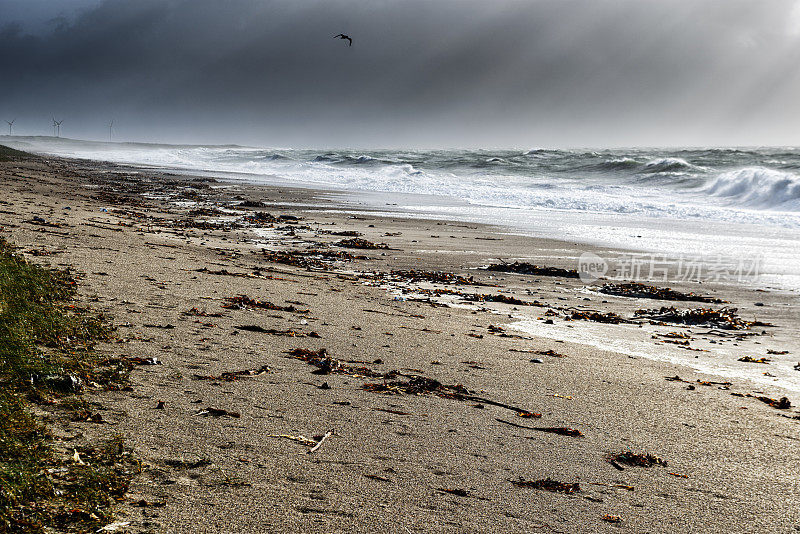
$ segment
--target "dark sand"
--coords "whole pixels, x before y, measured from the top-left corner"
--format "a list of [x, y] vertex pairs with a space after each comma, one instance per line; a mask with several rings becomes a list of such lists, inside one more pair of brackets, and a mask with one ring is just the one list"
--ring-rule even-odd
[[[682, 366], [607, 351], [564, 339], [506, 337], [491, 333], [489, 325], [506, 327], [515, 311], [508, 303], [446, 308], [402, 299], [355, 273], [401, 269], [446, 270], [501, 287], [437, 286], [472, 293], [505, 293], [548, 305], [526, 311], [542, 317], [548, 308], [583, 307], [630, 316], [634, 309], [671, 304], [586, 295], [579, 280], [557, 277], [509, 275], [472, 270], [497, 258], [541, 258], [537, 263], [571, 268], [583, 245], [504, 235], [486, 226], [347, 214], [288, 206], [284, 202], [326, 204], [312, 191], [221, 184], [81, 162], [52, 159], [37, 162], [0, 163], [2, 235], [42, 262], [82, 271], [81, 299], [111, 316], [124, 342], [101, 347], [110, 354], [158, 358], [162, 365], [136, 367], [132, 376], [133, 392], [94, 392], [89, 395], [110, 425], [57, 422], [88, 434], [124, 434], [145, 468], [131, 488], [131, 500], [167, 501], [164, 508], [137, 508], [121, 503], [118, 516], [130, 532], [789, 532], [800, 531], [799, 424], [797, 408], [782, 410], [734, 393], [784, 396], [784, 391], [734, 379], [732, 386], [697, 384], [715, 379]], [[337, 359], [380, 363], [352, 363], [383, 373], [392, 370], [435, 378], [445, 384], [462, 384], [477, 396], [541, 413], [540, 419], [518, 417], [513, 411], [482, 402], [429, 395], [390, 395], [362, 390], [361, 385], [385, 380], [344, 374], [312, 375], [316, 368], [284, 354], [293, 348], [322, 349]], [[743, 354], [763, 355], [766, 347], [791, 351], [775, 361], [798, 359], [796, 309], [783, 294], [707, 285], [685, 288], [727, 299], [743, 314], [777, 324], [767, 335], [742, 340]], [[314, 271], [265, 261], [259, 249], [297, 249], [344, 239], [321, 231], [360, 231], [366, 240], [388, 243], [393, 250], [337, 250], [368, 256]], [[230, 221], [257, 210], [301, 217], [299, 230], [237, 228], [186, 228], [192, 208], [227, 207], [236, 196], [280, 205], [229, 213]], [[669, 466], [614, 468], [606, 456], [628, 450], [661, 456]], [[309, 312], [222, 308], [223, 298], [241, 294]], [[513, 485], [519, 478], [579, 483], [581, 491], [569, 495]], [[264, 367], [271, 372], [234, 381], [196, 380], [192, 377]], [[530, 427], [571, 427], [584, 433], [581, 438], [523, 429], [499, 422], [497, 418]], [[319, 435], [335, 430], [312, 455], [309, 446], [277, 435]], [[319, 338], [281, 336], [235, 329], [240, 325], [318, 334]], [[241, 417], [195, 415], [207, 407], [237, 412]], [[176, 468], [175, 460], [208, 460], [209, 466]], [[552, 349], [566, 356], [561, 358], [524, 352]], [[184, 315], [191, 307], [220, 317]], [[628, 337], [629, 326], [602, 325]], [[570, 321], [575, 331], [597, 323]], [[604, 513], [621, 517], [620, 524], [604, 521]], [[203, 269], [248, 275], [234, 276], [197, 271]], [[30, 222], [35, 215], [59, 227]], [[771, 369], [755, 364], [754, 375]], [[664, 379], [676, 375], [693, 384]], [[681, 308], [706, 305], [677, 302]]]

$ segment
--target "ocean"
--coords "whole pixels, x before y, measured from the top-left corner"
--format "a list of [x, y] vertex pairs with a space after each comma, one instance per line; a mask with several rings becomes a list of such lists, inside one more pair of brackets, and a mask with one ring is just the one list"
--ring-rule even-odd
[[275, 185], [314, 188], [346, 193], [344, 202], [412, 216], [497, 224], [505, 231], [679, 259], [700, 257], [732, 266], [743, 263], [758, 266], [745, 283], [800, 293], [800, 148], [737, 148], [562, 150], [538, 148], [523, 150], [321, 150], [227, 146], [194, 146], [124, 143], [105, 143], [43, 137], [1, 137], [0, 144], [45, 154], [91, 159]]

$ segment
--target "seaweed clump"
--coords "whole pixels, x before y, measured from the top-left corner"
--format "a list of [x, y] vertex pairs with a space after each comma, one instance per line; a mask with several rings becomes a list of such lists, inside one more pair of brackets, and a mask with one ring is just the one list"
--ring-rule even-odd
[[504, 262], [500, 264], [492, 264], [484, 269], [488, 271], [503, 272], [519, 274], [557, 277], [572, 278], [579, 278], [579, 273], [575, 270], [559, 268], [555, 267], [539, 266], [533, 264], [521, 262], [508, 263]]
[[768, 327], [773, 325], [757, 321], [747, 321], [738, 316], [736, 308], [723, 308], [719, 309], [701, 308], [680, 310], [674, 307], [662, 307], [658, 309], [641, 309], [634, 312], [634, 316], [647, 318], [658, 322], [691, 325], [701, 325], [723, 329], [734, 330], [747, 329], [754, 326]]
[[598, 292], [610, 295], [634, 298], [641, 298], [674, 301], [689, 301], [720, 304], [727, 301], [711, 297], [699, 295], [692, 292], [684, 293], [668, 288], [661, 288], [633, 282], [631, 283], [605, 283], [598, 291]]
[[572, 494], [581, 491], [579, 483], [566, 483], [555, 480], [548, 478], [531, 481], [522, 479], [514, 481], [514, 480], [511, 481], [515, 486], [539, 489], [548, 491], [568, 494]]

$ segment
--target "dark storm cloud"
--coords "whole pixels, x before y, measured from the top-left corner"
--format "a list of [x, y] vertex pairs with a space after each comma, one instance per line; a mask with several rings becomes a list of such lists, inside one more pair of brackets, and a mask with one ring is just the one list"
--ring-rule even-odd
[[[793, 142], [790, 132], [798, 126], [795, 98], [800, 81], [796, 73], [800, 25], [793, 2], [598, 0], [498, 1], [410, 1], [128, 0], [86, 1], [81, 10], [32, 32], [11, 22], [0, 31], [0, 69], [6, 79], [0, 85], [0, 113], [39, 122], [38, 132], [46, 132], [51, 113], [66, 118], [65, 134], [99, 137], [107, 120], [114, 117], [127, 138], [295, 145], [574, 145]], [[331, 37], [341, 32], [353, 36], [353, 47]]]

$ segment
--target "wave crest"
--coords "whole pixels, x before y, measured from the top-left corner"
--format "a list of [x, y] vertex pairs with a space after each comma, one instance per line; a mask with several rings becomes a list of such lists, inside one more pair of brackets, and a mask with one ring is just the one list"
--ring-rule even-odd
[[704, 192], [712, 196], [727, 198], [738, 204], [750, 207], [767, 208], [780, 208], [793, 211], [800, 211], [800, 176], [793, 174], [761, 167], [750, 167], [728, 172], [721, 174], [705, 187]]
[[697, 167], [689, 163], [685, 160], [681, 158], [672, 157], [662, 158], [652, 160], [645, 164], [644, 171], [654, 173], [665, 172], [678, 172], [693, 169], [697, 169]]

